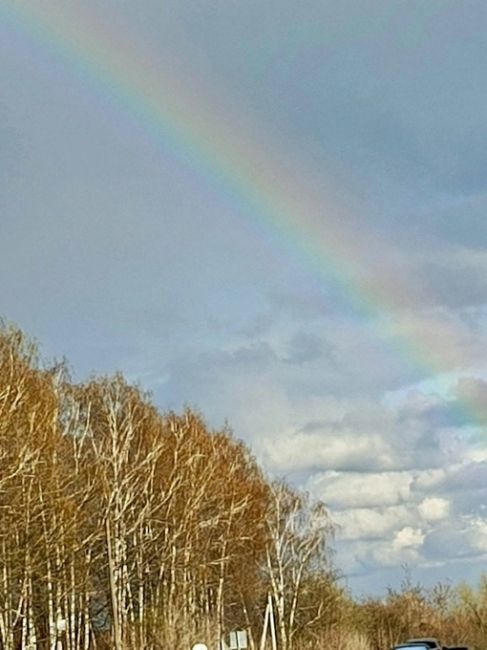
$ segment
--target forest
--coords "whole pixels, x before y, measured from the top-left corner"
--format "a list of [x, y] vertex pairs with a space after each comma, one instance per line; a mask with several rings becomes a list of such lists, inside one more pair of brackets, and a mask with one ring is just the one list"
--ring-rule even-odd
[[48, 364], [40, 357], [38, 345], [14, 326], [2, 323], [0, 335], [0, 650], [44, 648], [75, 650], [96, 648], [188, 650], [195, 641], [203, 641], [212, 649], [233, 629], [247, 630], [250, 649], [259, 649], [267, 601], [272, 603], [278, 649], [385, 650], [409, 637], [436, 636], [445, 644], [463, 644], [487, 650], [487, 579], [480, 577], [477, 586], [443, 584], [427, 589], [406, 578], [401, 588], [387, 591], [381, 598], [353, 598], [333, 558], [334, 526], [326, 507], [283, 481], [265, 475], [248, 447], [227, 430], [211, 431], [200, 414], [189, 409], [181, 413], [161, 413], [143, 390], [126, 382], [122, 375], [95, 377], [81, 384], [72, 381], [66, 362]]

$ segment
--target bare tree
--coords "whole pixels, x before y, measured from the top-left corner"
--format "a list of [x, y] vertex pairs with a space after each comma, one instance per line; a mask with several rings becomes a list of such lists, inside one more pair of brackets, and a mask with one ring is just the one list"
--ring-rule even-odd
[[276, 482], [271, 485], [271, 503], [266, 520], [268, 535], [268, 542], [266, 552], [266, 564], [268, 577], [275, 607], [280, 647], [284, 650], [291, 650], [298, 630], [298, 622], [300, 599], [304, 582], [313, 571], [322, 572], [329, 567], [328, 546], [333, 529], [327, 511], [322, 503], [311, 504], [307, 496], [296, 493], [284, 483]]

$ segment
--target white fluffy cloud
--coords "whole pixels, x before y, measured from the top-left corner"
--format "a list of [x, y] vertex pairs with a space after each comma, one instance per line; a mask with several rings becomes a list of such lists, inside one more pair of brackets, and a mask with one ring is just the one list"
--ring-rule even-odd
[[438, 497], [427, 497], [419, 504], [418, 509], [419, 513], [424, 520], [432, 522], [441, 520], [447, 517], [449, 513], [450, 504], [448, 500]]
[[334, 511], [334, 519], [338, 526], [338, 539], [351, 540], [385, 540], [390, 538], [398, 531], [407, 525], [413, 526], [416, 522], [414, 510], [405, 505], [369, 508], [352, 508], [344, 510]]
[[299, 432], [267, 441], [264, 446], [264, 451], [267, 463], [278, 473], [288, 473], [294, 471], [320, 469], [332, 469], [366, 468], [387, 466], [392, 463], [387, 442], [381, 435], [359, 434], [350, 431], [339, 433], [330, 430], [313, 433]]
[[425, 536], [421, 529], [410, 527], [412, 526], [406, 526], [395, 533], [392, 545], [394, 549], [413, 548], [413, 549], [422, 547]]
[[408, 500], [411, 495], [411, 485], [415, 476], [410, 472], [390, 472], [364, 473], [340, 472], [332, 471], [313, 476], [309, 483], [310, 489], [322, 499], [336, 509], [383, 506], [395, 505]]

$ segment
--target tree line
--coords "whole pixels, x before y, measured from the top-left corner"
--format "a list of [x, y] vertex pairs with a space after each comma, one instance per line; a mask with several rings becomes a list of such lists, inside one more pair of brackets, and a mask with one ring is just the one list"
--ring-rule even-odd
[[190, 648], [192, 640], [201, 639], [213, 646], [232, 629], [246, 629], [251, 648], [259, 648], [266, 602], [272, 600], [278, 650], [349, 647], [382, 650], [414, 634], [437, 634], [450, 643], [468, 643], [487, 648], [487, 582], [477, 588], [440, 586], [430, 591], [408, 584], [399, 592], [389, 592], [384, 599], [354, 601], [344, 588], [332, 560], [333, 526], [326, 507], [282, 482], [266, 477], [248, 448], [227, 429], [211, 431], [196, 411], [160, 413], [142, 390], [127, 383], [121, 375], [93, 378], [83, 383], [73, 383], [65, 363], [46, 364], [40, 359], [37, 345], [14, 326], [0, 326], [0, 650], [63, 648], [67, 650]]

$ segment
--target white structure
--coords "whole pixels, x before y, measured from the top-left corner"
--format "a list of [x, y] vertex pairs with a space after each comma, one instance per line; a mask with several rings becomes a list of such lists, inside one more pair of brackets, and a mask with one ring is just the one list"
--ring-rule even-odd
[[247, 632], [242, 630], [238, 630], [230, 633], [230, 638], [229, 636], [230, 644], [230, 650], [246, 650], [248, 647]]

